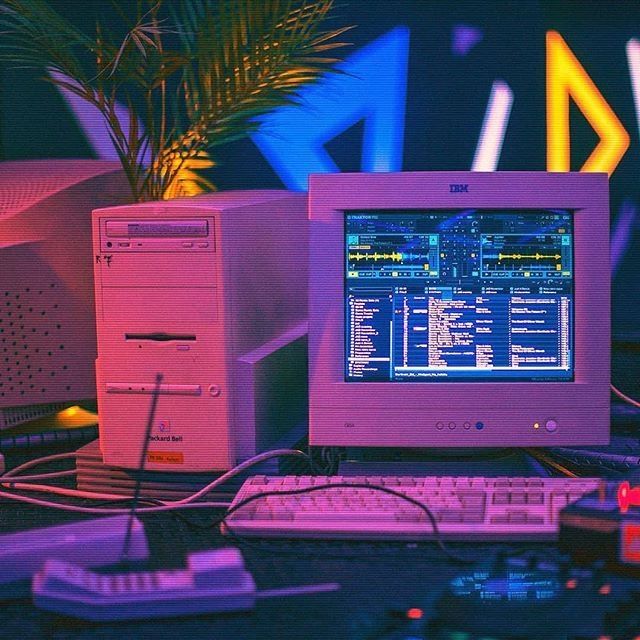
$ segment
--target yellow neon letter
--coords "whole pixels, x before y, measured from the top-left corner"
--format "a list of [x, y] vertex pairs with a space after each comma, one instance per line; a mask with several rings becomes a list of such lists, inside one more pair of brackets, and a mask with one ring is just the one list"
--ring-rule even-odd
[[547, 103], [547, 170], [559, 172], [570, 171], [569, 95], [601, 139], [582, 167], [581, 171], [592, 172], [606, 172], [611, 175], [629, 146], [630, 140], [629, 135], [611, 108], [559, 33], [554, 31], [548, 31], [546, 38], [546, 54], [547, 74], [546, 81]]

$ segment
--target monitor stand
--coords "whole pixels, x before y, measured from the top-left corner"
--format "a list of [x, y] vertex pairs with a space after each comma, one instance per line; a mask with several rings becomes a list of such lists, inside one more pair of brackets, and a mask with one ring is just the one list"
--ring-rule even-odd
[[339, 463], [338, 475], [349, 476], [396, 476], [400, 475], [419, 476], [485, 476], [489, 477], [504, 476], [549, 476], [544, 467], [522, 449], [497, 449], [426, 449], [422, 450], [382, 449], [347, 449], [347, 458]]

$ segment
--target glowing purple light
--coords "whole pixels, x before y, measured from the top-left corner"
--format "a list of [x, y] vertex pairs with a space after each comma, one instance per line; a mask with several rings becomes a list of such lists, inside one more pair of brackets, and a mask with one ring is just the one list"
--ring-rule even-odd
[[[98, 109], [75, 94], [60, 85], [55, 85], [67, 104], [74, 114], [96, 156], [101, 160], [120, 161], [109, 134], [109, 130], [102, 115]], [[129, 130], [129, 114], [128, 109], [121, 105], [116, 105], [116, 114], [123, 132], [128, 136]], [[75, 84], [73, 80], [53, 70], [48, 70], [49, 75], [54, 79], [66, 82], [71, 85]], [[144, 157], [146, 165], [149, 161], [148, 149]], [[138, 125], [140, 133], [144, 132], [144, 128], [140, 122]]]
[[631, 200], [625, 199], [621, 205], [616, 220], [614, 228], [611, 235], [611, 243], [610, 247], [611, 273], [613, 277], [615, 275], [628, 246], [637, 212], [637, 207]]
[[464, 24], [458, 24], [453, 27], [452, 34], [451, 51], [454, 56], [462, 57], [468, 54], [472, 48], [476, 46], [483, 38], [483, 33], [479, 28]]

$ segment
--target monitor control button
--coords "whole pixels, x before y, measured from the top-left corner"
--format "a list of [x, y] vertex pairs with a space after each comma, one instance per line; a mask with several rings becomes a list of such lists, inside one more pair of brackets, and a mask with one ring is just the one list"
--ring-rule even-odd
[[548, 432], [555, 432], [558, 428], [558, 423], [556, 420], [552, 419], [548, 419], [545, 424], [545, 427]]
[[442, 421], [438, 421], [435, 426], [436, 426], [436, 429], [441, 430], [444, 428], [444, 424]]
[[450, 430], [454, 430], [456, 427], [457, 426], [455, 422], [451, 421], [453, 422], [449, 422], [448, 427]]
[[469, 430], [471, 427], [471, 423], [467, 421], [466, 420], [463, 424], [463, 427], [465, 430]]
[[221, 390], [220, 386], [213, 384], [208, 387], [208, 391], [211, 397], [216, 397], [220, 396], [222, 390]]

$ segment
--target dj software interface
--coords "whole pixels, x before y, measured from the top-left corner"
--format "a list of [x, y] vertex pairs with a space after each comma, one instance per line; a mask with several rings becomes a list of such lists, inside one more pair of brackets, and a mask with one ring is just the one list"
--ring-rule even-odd
[[574, 273], [573, 268], [573, 214], [567, 210], [471, 210], [445, 210], [353, 211], [345, 213], [345, 380], [357, 382], [392, 381], [404, 382], [463, 381], [571, 381], [574, 375], [573, 344]]

